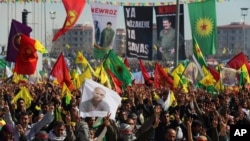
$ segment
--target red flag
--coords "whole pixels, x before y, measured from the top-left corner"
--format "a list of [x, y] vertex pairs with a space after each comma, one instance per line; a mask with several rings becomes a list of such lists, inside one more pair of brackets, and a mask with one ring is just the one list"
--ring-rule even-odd
[[127, 68], [130, 69], [129, 63], [127, 57], [124, 59], [124, 63]]
[[220, 73], [215, 70], [215, 69], [210, 66], [207, 66], [207, 68], [217, 82], [220, 78]]
[[241, 68], [243, 64], [245, 64], [247, 68], [249, 74], [250, 72], [250, 68], [247, 57], [246, 57], [244, 53], [240, 52], [242, 53], [240, 53], [232, 58], [227, 64], [227, 66], [228, 66], [237, 70]]
[[144, 79], [146, 83], [147, 83], [151, 84], [152, 82], [150, 78], [151, 78], [146, 69], [142, 61], [141, 60], [140, 58], [139, 60], [140, 68]]
[[16, 60], [15, 65], [14, 72], [16, 72], [18, 74], [25, 74], [30, 75], [35, 73], [33, 72], [35, 72], [38, 59], [38, 58], [35, 47], [35, 40], [34, 40], [27, 36], [23, 34], [21, 34], [19, 38], [20, 44], [19, 49]]
[[156, 63], [154, 73], [154, 87], [157, 88], [161, 88], [161, 86], [166, 87], [166, 86], [172, 88], [173, 86], [173, 80], [164, 70], [158, 63]]
[[62, 87], [64, 82], [71, 91], [73, 88], [73, 84], [72, 84], [70, 76], [69, 71], [66, 65], [63, 54], [61, 53], [56, 62], [50, 74], [51, 75], [57, 78], [58, 83], [59, 83]]
[[86, 0], [73, 0], [75, 1], [69, 0], [62, 0], [63, 3], [67, 14], [67, 16], [63, 26], [54, 36], [52, 41], [54, 41], [60, 36], [63, 34], [69, 29], [74, 26], [74, 25], [77, 21], [80, 16], [82, 11], [85, 6], [86, 2]]
[[115, 77], [113, 73], [109, 70], [108, 69], [108, 73], [112, 80], [114, 87], [115, 87], [115, 91], [119, 94], [123, 93], [122, 92], [122, 89], [121, 88], [123, 84], [120, 80]]

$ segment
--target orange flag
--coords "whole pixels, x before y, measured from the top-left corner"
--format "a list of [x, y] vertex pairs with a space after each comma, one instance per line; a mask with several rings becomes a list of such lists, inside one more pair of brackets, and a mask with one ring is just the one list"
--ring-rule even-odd
[[70, 90], [72, 90], [74, 88], [71, 80], [69, 71], [66, 65], [63, 54], [61, 53], [56, 62], [50, 74], [51, 75], [57, 78], [58, 83], [59, 83], [62, 87], [64, 82], [65, 83], [69, 89]]
[[57, 38], [63, 34], [69, 29], [74, 26], [75, 22], [76, 23], [82, 12], [82, 11], [86, 4], [86, 0], [73, 0], [75, 1], [69, 0], [62, 0], [63, 3], [66, 11], [67, 12], [67, 16], [63, 26], [54, 36], [52, 40], [53, 41], [57, 40]]
[[35, 73], [33, 72], [35, 72], [38, 59], [38, 58], [35, 47], [35, 40], [34, 40], [27, 36], [23, 34], [19, 37], [20, 44], [19, 49], [16, 60], [15, 65], [14, 72], [16, 72], [18, 74], [23, 74], [30, 75]]
[[173, 80], [164, 70], [158, 63], [156, 63], [154, 73], [154, 84], [155, 88], [168, 87], [172, 88], [173, 86]]

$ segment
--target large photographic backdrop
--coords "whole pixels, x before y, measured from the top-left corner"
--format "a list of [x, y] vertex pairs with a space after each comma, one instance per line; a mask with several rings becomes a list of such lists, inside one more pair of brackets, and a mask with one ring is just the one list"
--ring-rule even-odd
[[117, 25], [117, 16], [118, 14], [119, 6], [113, 5], [104, 4], [96, 3], [90, 3], [93, 20], [93, 22], [94, 28], [93, 26], [94, 40], [94, 57], [97, 59], [103, 59], [106, 53], [108, 53], [109, 50], [113, 48], [113, 44], [115, 36]]
[[128, 57], [141, 59], [146, 60], [152, 60], [152, 37], [153, 39], [152, 31], [153, 7], [146, 7], [124, 6], [124, 13], [126, 32], [127, 36], [126, 41], [126, 56]]
[[[155, 6], [156, 19], [157, 25], [157, 40], [156, 44], [157, 48], [157, 60], [163, 60], [170, 61], [174, 59], [175, 52], [176, 36], [175, 27], [176, 29], [176, 5], [168, 5], [164, 6]], [[179, 30], [179, 60], [184, 60], [186, 59], [184, 37], [184, 11], [183, 4], [180, 5]]]

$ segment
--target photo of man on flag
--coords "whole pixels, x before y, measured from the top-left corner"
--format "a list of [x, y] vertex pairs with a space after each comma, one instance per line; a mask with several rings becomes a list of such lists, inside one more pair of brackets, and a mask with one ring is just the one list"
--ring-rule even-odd
[[121, 97], [114, 91], [106, 87], [101, 84], [94, 81], [90, 79], [86, 79], [85, 81], [80, 104], [79, 106], [80, 114], [81, 117], [91, 117], [95, 116], [99, 117], [103, 117], [107, 116], [108, 113], [111, 113], [110, 119], [115, 119], [116, 112], [118, 107], [121, 103]]

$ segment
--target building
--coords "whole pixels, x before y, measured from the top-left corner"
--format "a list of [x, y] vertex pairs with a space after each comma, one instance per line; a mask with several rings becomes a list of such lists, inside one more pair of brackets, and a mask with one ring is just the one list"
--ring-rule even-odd
[[119, 55], [123, 57], [125, 57], [126, 49], [126, 30], [122, 28], [118, 28], [116, 31], [116, 35], [114, 40], [113, 47], [114, 51]]
[[217, 43], [217, 52], [216, 56], [217, 58], [222, 57], [228, 58], [232, 57], [241, 52], [248, 53], [250, 50], [250, 25], [245, 24], [237, 22], [232, 22], [232, 23], [228, 25], [218, 26]]
[[[50, 52], [52, 57], [58, 58], [56, 57], [62, 52], [68, 57], [74, 57], [77, 51], [81, 51], [87, 58], [91, 58], [93, 53], [92, 45], [93, 37], [93, 27], [89, 24], [77, 24], [72, 28], [68, 30], [65, 34], [60, 37], [52, 44], [52, 48]], [[55, 33], [58, 29], [55, 29], [53, 32]]]
[[[61, 52], [62, 52], [66, 55], [64, 56], [71, 58], [75, 57], [75, 55], [77, 51], [81, 51], [87, 59], [93, 59], [93, 30], [93, 26], [89, 24], [77, 24], [72, 28], [68, 30], [65, 34], [60, 37], [54, 42], [53, 41], [52, 47], [50, 51], [50, 56], [56, 58], [58, 57]], [[117, 29], [116, 30], [116, 34], [114, 39], [113, 48], [114, 50], [119, 56], [124, 57], [126, 56], [126, 30], [123, 28], [119, 28]], [[153, 26], [153, 60], [157, 60], [157, 47], [156, 49], [157, 43], [157, 27], [155, 23]], [[192, 48], [192, 44], [186, 42], [186, 49], [188, 45], [189, 47], [187, 48]], [[56, 33], [58, 29], [54, 29], [53, 33]], [[71, 46], [68, 49], [67, 46]], [[190, 56], [190, 52], [189, 51], [187, 54], [189, 53]], [[187, 50], [190, 51], [190, 49]]]

